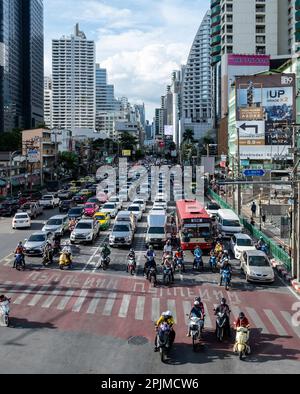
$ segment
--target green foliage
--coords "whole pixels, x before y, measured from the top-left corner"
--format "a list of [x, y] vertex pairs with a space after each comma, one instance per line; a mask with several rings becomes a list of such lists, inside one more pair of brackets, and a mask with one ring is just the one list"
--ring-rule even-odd
[[127, 150], [134, 150], [138, 142], [137, 138], [133, 136], [129, 133], [127, 132], [123, 132], [119, 139], [119, 142], [122, 149]]
[[0, 133], [0, 151], [13, 152], [13, 151], [22, 150], [22, 130], [20, 129], [15, 129], [11, 131], [13, 132], [5, 133]]
[[73, 170], [78, 166], [79, 162], [77, 154], [76, 154], [72, 152], [63, 152], [59, 154], [59, 156], [58, 161], [61, 166], [67, 170]]

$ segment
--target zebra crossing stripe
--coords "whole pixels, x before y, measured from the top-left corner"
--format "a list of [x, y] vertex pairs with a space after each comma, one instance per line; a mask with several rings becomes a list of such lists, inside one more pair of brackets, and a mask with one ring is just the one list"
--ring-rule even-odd
[[205, 327], [209, 328], [213, 328], [212, 321], [209, 314], [209, 309], [208, 309], [206, 304], [204, 303], [203, 303], [205, 314]]
[[154, 322], [156, 322], [159, 318], [161, 314], [160, 313], [160, 299], [158, 298], [152, 298], [152, 307], [151, 320]]
[[117, 295], [116, 293], [110, 293], [107, 300], [102, 314], [105, 316], [110, 316], [112, 312], [113, 307], [116, 299]]
[[232, 313], [235, 320], [237, 320], [241, 311], [240, 308], [239, 308], [236, 306], [231, 306], [230, 308]]
[[51, 287], [50, 285], [47, 285], [42, 287], [43, 290], [38, 291], [31, 300], [32, 301], [29, 301], [27, 305], [30, 306], [35, 306], [43, 296], [43, 295], [47, 293]]
[[286, 336], [288, 335], [286, 331], [279, 321], [275, 315], [272, 310], [267, 310], [267, 308], [264, 312], [274, 327], [278, 335], [282, 336]]
[[247, 307], [246, 306], [246, 310], [251, 319], [254, 323], [256, 327], [257, 328], [261, 328], [263, 334], [270, 334], [269, 330], [266, 327], [257, 313], [253, 308]]
[[170, 310], [172, 312], [175, 323], [177, 324], [177, 319], [176, 304], [175, 300], [168, 300], [167, 302], [167, 306], [168, 310]]
[[118, 316], [124, 318], [127, 316], [129, 306], [131, 298], [131, 296], [129, 295], [124, 295], [123, 298], [121, 306], [119, 312]]
[[138, 320], [143, 320], [144, 316], [144, 315], [145, 297], [139, 296], [137, 299], [137, 303], [135, 313], [135, 319]]
[[24, 283], [19, 282], [12, 286], [12, 288], [6, 292], [7, 295], [11, 297], [13, 297], [15, 293], [19, 291], [21, 289], [27, 285]]
[[75, 292], [74, 290], [68, 290], [65, 295], [63, 299], [60, 302], [57, 307], [58, 310], [64, 310], [70, 300], [73, 296]]
[[88, 295], [88, 291], [86, 290], [82, 290], [74, 305], [72, 309], [72, 311], [77, 313], [80, 312], [82, 306], [84, 302], [87, 295]]
[[100, 292], [96, 292], [94, 297], [91, 301], [87, 311], [86, 313], [89, 314], [94, 314], [96, 311], [98, 305], [102, 297], [102, 293]]
[[52, 293], [52, 295], [46, 299], [44, 303], [43, 303], [41, 307], [44, 308], [50, 308], [53, 303], [59, 294], [60, 294], [61, 290], [57, 289], [55, 289]]
[[13, 303], [13, 304], [20, 305], [31, 292], [33, 292], [33, 290], [39, 286], [36, 285], [29, 285], [24, 291], [23, 289], [23, 294], [22, 294], [18, 297], [17, 297]]
[[292, 319], [293, 319], [291, 314], [287, 312], [283, 311], [281, 311], [281, 313], [284, 318], [287, 322], [289, 326], [293, 329], [294, 333], [300, 338], [300, 328], [298, 324], [298, 326], [294, 325]]
[[189, 315], [191, 311], [191, 302], [189, 301], [183, 301], [183, 308], [185, 319], [185, 324], [188, 325], [189, 323], [189, 317], [185, 315]]

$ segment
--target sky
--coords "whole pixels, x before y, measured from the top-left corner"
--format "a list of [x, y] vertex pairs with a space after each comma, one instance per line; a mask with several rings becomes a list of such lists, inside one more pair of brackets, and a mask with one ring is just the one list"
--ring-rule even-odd
[[73, 33], [75, 24], [80, 22], [80, 30], [84, 31], [88, 39], [96, 41], [96, 59], [100, 66], [108, 69], [108, 82], [114, 84], [116, 97], [126, 96], [132, 104], [138, 104], [145, 103], [147, 119], [152, 120], [154, 113], [154, 109], [160, 107], [160, 97], [165, 94], [167, 84], [169, 84], [172, 71], [180, 68], [180, 65], [186, 63], [195, 36], [206, 12], [210, 6], [209, 0], [92, 0], [44, 0], [45, 8], [45, 75], [51, 75], [51, 40], [59, 38], [63, 35], [69, 35]]

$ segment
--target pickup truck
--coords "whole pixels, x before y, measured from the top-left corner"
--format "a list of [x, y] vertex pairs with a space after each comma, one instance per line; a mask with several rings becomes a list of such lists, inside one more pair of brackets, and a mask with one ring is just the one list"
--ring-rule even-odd
[[21, 212], [27, 212], [31, 219], [35, 219], [35, 218], [43, 213], [43, 208], [39, 203], [35, 202], [30, 202], [23, 204], [19, 210]]
[[39, 200], [39, 204], [43, 207], [46, 208], [54, 208], [59, 206], [60, 199], [59, 198], [54, 196], [55, 195], [48, 194], [46, 195], [45, 195]]

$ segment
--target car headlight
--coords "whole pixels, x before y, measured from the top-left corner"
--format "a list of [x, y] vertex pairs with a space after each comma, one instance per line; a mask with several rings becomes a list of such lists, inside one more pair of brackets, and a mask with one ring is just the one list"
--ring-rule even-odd
[[256, 273], [252, 271], [250, 271], [250, 275], [252, 276], [256, 276]]

